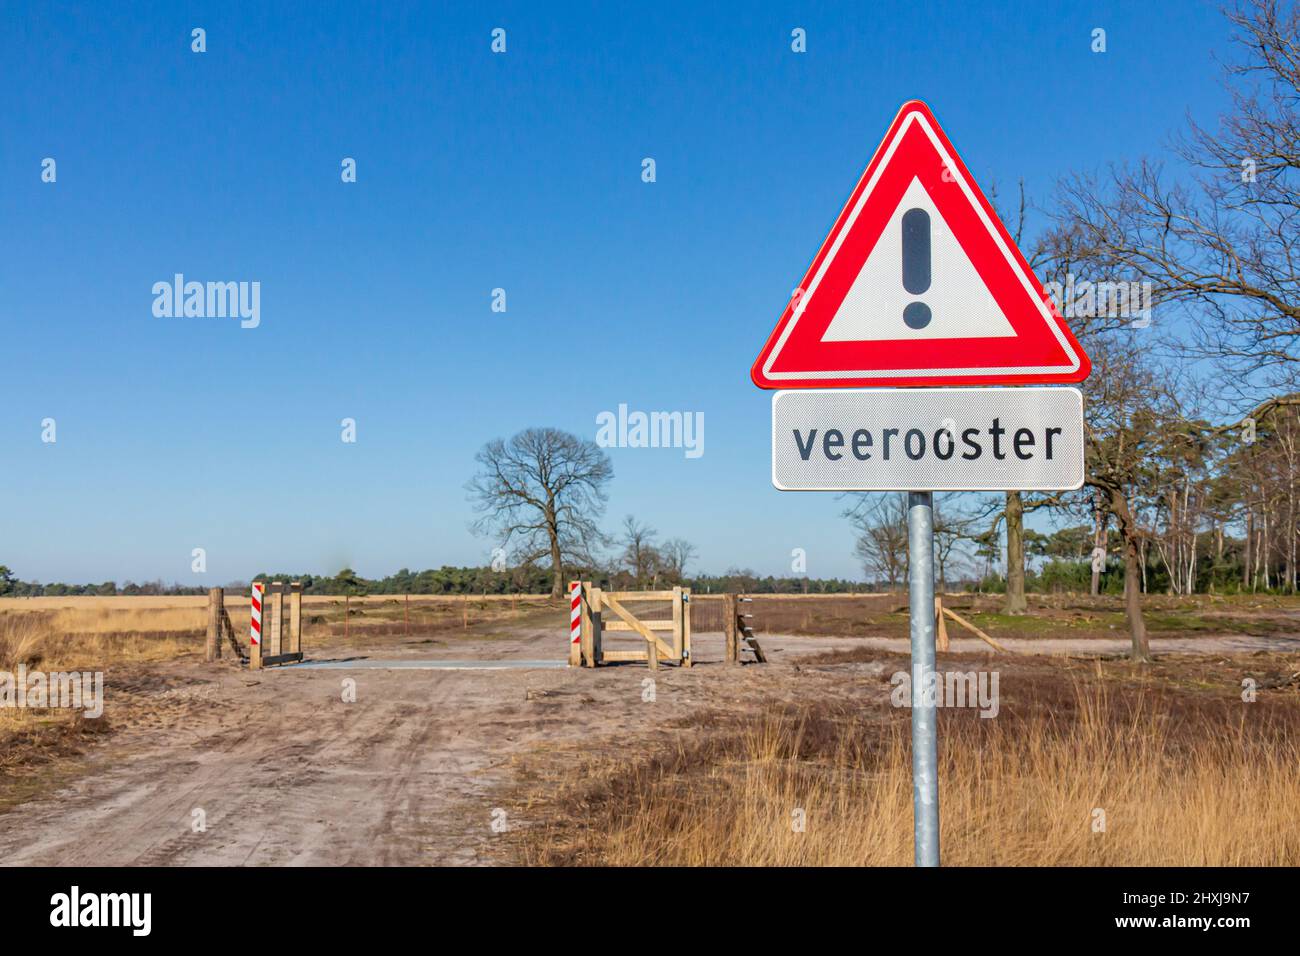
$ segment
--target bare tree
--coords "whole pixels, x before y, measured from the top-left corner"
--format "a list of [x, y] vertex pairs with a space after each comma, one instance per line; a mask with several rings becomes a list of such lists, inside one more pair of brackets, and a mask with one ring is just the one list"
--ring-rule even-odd
[[694, 546], [683, 538], [675, 537], [665, 542], [661, 549], [662, 556], [669, 572], [678, 583], [685, 580], [686, 566], [696, 555], [696, 550]]
[[1099, 489], [1093, 489], [1090, 504], [1093, 521], [1093, 541], [1090, 586], [1090, 596], [1099, 596], [1101, 575], [1104, 569], [1109, 520], [1104, 496]]
[[987, 545], [987, 539], [996, 538], [1000, 522], [1006, 522], [1006, 588], [1004, 611], [1009, 615], [1025, 614], [1028, 607], [1026, 595], [1026, 538], [1034, 536], [1035, 532], [1025, 530], [1024, 516], [1039, 509], [1055, 508], [1066, 509], [1070, 503], [1068, 497], [1058, 493], [1025, 497], [1025, 492], [1006, 492], [1004, 509], [994, 514], [991, 529], [983, 535], [966, 535], [973, 541]]
[[[1298, 535], [1300, 531], [1300, 413], [1293, 407], [1273, 407], [1255, 422], [1248, 442], [1235, 435], [1225, 436], [1227, 452], [1210, 493], [1211, 504], [1208, 509], [1215, 519], [1217, 533], [1229, 519], [1243, 526], [1242, 587], [1253, 590], [1277, 586], [1295, 593], [1297, 583]], [[1221, 534], [1216, 533], [1216, 556], [1222, 560]]]
[[623, 546], [622, 561], [633, 577], [637, 588], [643, 588], [648, 580], [657, 573], [660, 557], [654, 543], [658, 532], [647, 525], [639, 522], [631, 515], [626, 515], [623, 522], [622, 541]]
[[605, 487], [614, 474], [608, 456], [593, 442], [553, 428], [529, 428], [506, 441], [499, 438], [487, 443], [476, 456], [481, 471], [466, 485], [479, 516], [471, 526], [476, 533], [496, 535], [502, 547], [514, 555], [516, 564], [533, 564], [549, 560], [552, 573], [552, 598], [560, 598], [564, 590], [564, 567], [594, 565], [591, 550], [603, 541], [596, 523], [603, 514], [607, 498]]
[[965, 493], [936, 493], [933, 498], [933, 552], [939, 592], [947, 591], [949, 572], [970, 556], [965, 550], [966, 546], [975, 544], [978, 536], [977, 527], [983, 527], [996, 499]]
[[1225, 368], [1224, 385], [1242, 395], [1295, 391], [1300, 380], [1300, 162], [1300, 6], [1275, 0], [1254, 0], [1227, 13], [1245, 60], [1226, 68], [1233, 105], [1212, 132], [1193, 123], [1176, 150], [1196, 175], [1173, 183], [1160, 164], [1148, 161], [1112, 169], [1105, 180], [1079, 176], [1064, 188], [1065, 213], [1094, 263], [1153, 284], [1156, 301], [1189, 311], [1193, 335], [1183, 346], [1195, 356], [1208, 357]]
[[877, 581], [884, 578], [891, 591], [896, 589], [900, 581], [906, 579], [908, 564], [908, 530], [906, 496], [899, 494], [889, 494], [878, 498], [862, 498], [859, 503], [846, 512], [859, 530], [854, 550], [863, 567], [867, 578]]
[[1006, 559], [1006, 589], [1005, 612], [1010, 615], [1024, 614], [1027, 609], [1025, 589], [1024, 506], [1021, 492], [1011, 491], [1005, 495], [1005, 515], [1007, 532]]

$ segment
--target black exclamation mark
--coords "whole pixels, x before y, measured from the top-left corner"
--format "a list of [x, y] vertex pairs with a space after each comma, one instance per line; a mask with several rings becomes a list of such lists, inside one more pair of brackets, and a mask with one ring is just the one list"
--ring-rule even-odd
[[[904, 214], [901, 221], [902, 233], [902, 280], [905, 290], [911, 295], [919, 295], [927, 291], [931, 284], [931, 242], [930, 217], [924, 209], [912, 208]], [[903, 320], [908, 327], [915, 330], [923, 329], [931, 322], [931, 309], [921, 301], [909, 303], [904, 309]]]

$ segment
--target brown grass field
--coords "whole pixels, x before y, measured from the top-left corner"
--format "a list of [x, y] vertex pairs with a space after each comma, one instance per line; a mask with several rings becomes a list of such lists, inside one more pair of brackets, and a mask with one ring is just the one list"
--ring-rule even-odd
[[[1300, 860], [1300, 830], [1293, 807], [1300, 790], [1300, 709], [1294, 700], [1250, 706], [1220, 694], [1187, 693], [1170, 672], [1132, 688], [1123, 667], [1075, 667], [1035, 669], [996, 720], [950, 710], [939, 710], [941, 838], [945, 865], [1296, 865]], [[520, 854], [532, 864], [807, 866], [811, 865], [909, 865], [912, 859], [910, 714], [907, 710], [864, 711], [848, 701], [764, 707], [756, 719], [735, 722], [724, 735], [683, 736], [676, 747], [642, 760], [596, 758], [547, 779], [545, 792], [531, 796], [565, 811], [546, 825], [521, 835]], [[1104, 835], [1091, 829], [1098, 808], [1107, 814]], [[802, 832], [792, 825], [796, 808], [805, 816]], [[907, 669], [906, 659], [898, 658], [887, 669]]]
[[[140, 785], [133, 773], [168, 773], [202, 741], [228, 761], [211, 778], [209, 803], [220, 805], [223, 780], [246, 787], [270, 766], [284, 771], [275, 791], [315, 800], [321, 773], [339, 780], [320, 795], [317, 816], [377, 794], [409, 809], [453, 768], [466, 776], [417, 819], [398, 824], [391, 808], [371, 822], [340, 817], [329, 840], [278, 820], [280, 845], [248, 836], [249, 856], [185, 845], [139, 821], [130, 841], [103, 851], [106, 862], [458, 862], [638, 865], [903, 865], [911, 863], [910, 712], [890, 705], [890, 674], [906, 668], [907, 611], [903, 595], [757, 597], [752, 608], [772, 664], [728, 667], [712, 660], [721, 602], [701, 594], [691, 603], [701, 662], [693, 669], [660, 668], [656, 703], [643, 701], [644, 664], [579, 671], [365, 671], [362, 679], [398, 701], [375, 728], [352, 728], [354, 710], [329, 718], [338, 672], [284, 669], [253, 678], [231, 660], [202, 664], [207, 598], [0, 599], [0, 669], [103, 670], [106, 713], [96, 721], [66, 711], [0, 708], [0, 855], [24, 857], [40, 833], [58, 833], [64, 848], [94, 856], [95, 828], [135, 819], [119, 795], [106, 811], [100, 791]], [[1118, 598], [1036, 597], [1026, 617], [1006, 618], [996, 597], [949, 595], [945, 601], [1018, 652], [1004, 657], [982, 645], [940, 656], [939, 669], [999, 671], [1002, 705], [992, 720], [969, 709], [939, 709], [943, 862], [953, 865], [1298, 865], [1300, 857], [1300, 599], [1269, 597], [1150, 598], [1146, 604], [1157, 662], [1144, 668], [1123, 660], [1123, 617]], [[306, 598], [304, 644], [310, 658], [564, 658], [568, 608], [536, 598], [353, 598], [345, 624], [343, 599]], [[247, 730], [272, 714], [278, 722], [299, 715], [293, 734], [259, 736], [257, 752], [241, 753]], [[485, 807], [503, 807], [518, 824], [499, 837], [480, 826]], [[424, 743], [387, 754], [383, 745], [417, 732]], [[351, 758], [336, 753], [358, 733], [371, 742]], [[303, 749], [318, 751], [308, 775], [293, 771]], [[247, 601], [226, 602], [241, 628]], [[1259, 687], [1256, 701], [1241, 699], [1246, 677]]]

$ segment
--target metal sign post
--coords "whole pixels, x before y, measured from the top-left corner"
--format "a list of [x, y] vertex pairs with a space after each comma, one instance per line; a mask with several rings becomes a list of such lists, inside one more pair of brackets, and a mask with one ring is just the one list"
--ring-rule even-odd
[[911, 655], [911, 699], [915, 865], [937, 867], [939, 863], [939, 824], [936, 707], [936, 694], [926, 692], [932, 685], [935, 668], [933, 527], [933, 496], [931, 492], [908, 492], [910, 633]]

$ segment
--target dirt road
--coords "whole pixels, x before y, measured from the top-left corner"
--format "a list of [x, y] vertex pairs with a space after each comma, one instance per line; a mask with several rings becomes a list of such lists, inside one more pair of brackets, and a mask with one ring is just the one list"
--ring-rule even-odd
[[[230, 865], [473, 864], [509, 861], [497, 833], [502, 826], [528, 825], [497, 808], [493, 797], [512, 781], [512, 762], [535, 749], [585, 751], [595, 746], [626, 747], [679, 728], [702, 708], [744, 710], [760, 699], [795, 700], [818, 692], [818, 682], [837, 682], [837, 693], [887, 697], [887, 685], [858, 667], [798, 667], [803, 656], [864, 645], [904, 651], [906, 642], [864, 639], [767, 636], [771, 666], [734, 668], [704, 662], [692, 669], [662, 668], [655, 674], [654, 701], [647, 702], [644, 665], [575, 672], [567, 669], [434, 670], [361, 668], [285, 668], [249, 673], [229, 662], [219, 666], [185, 663], [132, 669], [128, 677], [106, 672], [106, 715], [116, 730], [109, 743], [95, 749], [65, 787], [0, 815], [0, 860], [9, 865]], [[371, 664], [400, 659], [514, 661], [557, 659], [564, 651], [561, 626], [529, 626], [490, 636], [438, 643], [417, 642], [317, 656], [339, 661], [364, 655]], [[700, 661], [720, 659], [720, 634], [696, 634], [696, 656]], [[1220, 638], [1197, 638], [1195, 648], [1213, 653]], [[1050, 650], [1078, 652], [1052, 640]]]
[[[581, 749], [596, 740], [653, 736], [656, 722], [684, 716], [719, 696], [733, 698], [746, 683], [776, 684], [779, 664], [766, 674], [709, 664], [691, 669], [660, 668], [652, 722], [643, 694], [647, 668], [458, 670], [282, 668], [249, 674], [231, 663], [215, 667], [193, 663], [134, 670], [127, 681], [106, 672], [106, 715], [118, 730], [66, 788], [0, 815], [0, 860], [9, 865], [232, 865], [469, 864], [502, 861], [493, 839], [504, 822], [490, 795], [508, 780], [511, 758], [537, 747]], [[565, 649], [557, 627], [532, 627], [503, 638], [473, 639], [422, 650], [424, 659], [536, 660], [557, 657]], [[326, 657], [366, 657], [370, 663], [415, 657], [411, 649], [388, 646]], [[800, 649], [821, 650], [843, 643], [834, 639], [802, 639]], [[697, 635], [697, 646], [713, 650], [719, 635]], [[355, 701], [345, 701], [346, 681], [355, 681]]]

